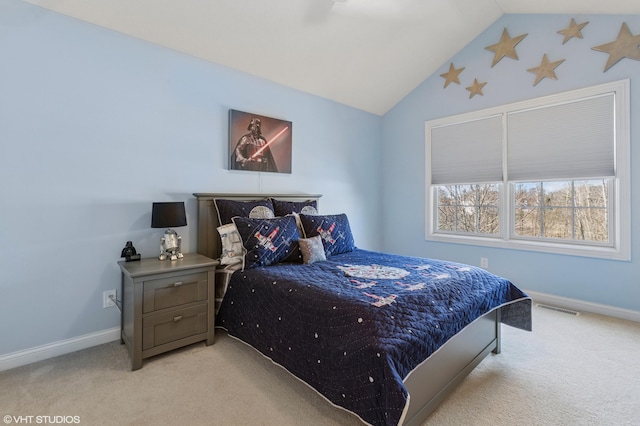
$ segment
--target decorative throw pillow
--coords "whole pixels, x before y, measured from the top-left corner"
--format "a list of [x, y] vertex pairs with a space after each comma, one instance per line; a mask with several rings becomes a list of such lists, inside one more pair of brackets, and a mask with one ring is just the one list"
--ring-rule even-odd
[[318, 261], [322, 261], [326, 260], [326, 256], [324, 251], [324, 247], [320, 235], [317, 235], [314, 237], [304, 239], [302, 238], [298, 240], [304, 264], [310, 264]]
[[241, 237], [235, 224], [231, 223], [218, 227], [217, 229], [220, 235], [222, 246], [222, 251], [220, 259], [220, 263], [224, 265], [229, 265], [242, 263], [244, 256], [244, 249]]
[[317, 200], [309, 200], [300, 202], [296, 202], [279, 200], [272, 198], [271, 197], [271, 201], [273, 205], [275, 216], [285, 216], [289, 214], [296, 213], [302, 213], [310, 215], [314, 215], [318, 213], [317, 210]]
[[273, 205], [270, 199], [250, 201], [241, 201], [225, 199], [214, 199], [214, 203], [218, 214], [219, 225], [224, 225], [232, 222], [232, 218], [237, 216], [241, 217], [260, 218], [274, 218], [274, 210]]
[[300, 237], [294, 216], [287, 216], [273, 219], [259, 219], [234, 217], [233, 220], [243, 241], [243, 245], [246, 251], [244, 258], [244, 269], [250, 269], [256, 267], [269, 265], [282, 262], [301, 262], [302, 258], [298, 242]]
[[350, 252], [355, 249], [355, 245], [348, 220], [346, 214], [328, 215], [311, 215], [299, 214], [303, 228], [305, 237], [308, 238], [318, 235], [322, 238], [325, 254], [327, 257], [338, 254]]

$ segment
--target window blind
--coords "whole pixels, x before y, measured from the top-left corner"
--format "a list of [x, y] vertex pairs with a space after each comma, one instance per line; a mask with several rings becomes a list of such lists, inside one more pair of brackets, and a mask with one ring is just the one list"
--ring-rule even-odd
[[439, 126], [431, 128], [431, 178], [432, 184], [452, 184], [502, 181], [502, 115], [496, 115], [476, 120]]
[[509, 180], [522, 181], [557, 179], [570, 179], [615, 176], [615, 93], [608, 93], [602, 95], [561, 104], [507, 113], [507, 128], [508, 152], [507, 159]]

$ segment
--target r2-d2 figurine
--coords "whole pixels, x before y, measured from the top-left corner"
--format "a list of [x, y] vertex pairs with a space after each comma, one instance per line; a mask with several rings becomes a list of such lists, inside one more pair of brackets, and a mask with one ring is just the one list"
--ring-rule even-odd
[[174, 260], [181, 259], [184, 257], [181, 251], [181, 238], [175, 231], [171, 229], [167, 229], [161, 239], [160, 252], [159, 260]]

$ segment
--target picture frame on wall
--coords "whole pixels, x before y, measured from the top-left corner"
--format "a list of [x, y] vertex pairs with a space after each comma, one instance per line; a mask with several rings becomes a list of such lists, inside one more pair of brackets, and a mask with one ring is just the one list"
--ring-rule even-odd
[[292, 167], [292, 122], [284, 120], [247, 112], [229, 109], [229, 170], [237, 170], [282, 173], [291, 173]]

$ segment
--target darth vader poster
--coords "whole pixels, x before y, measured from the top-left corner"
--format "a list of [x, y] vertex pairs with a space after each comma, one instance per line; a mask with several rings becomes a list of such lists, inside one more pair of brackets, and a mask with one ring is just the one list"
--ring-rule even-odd
[[292, 133], [292, 122], [236, 110], [229, 110], [229, 169], [249, 171], [287, 173], [291, 173]]

